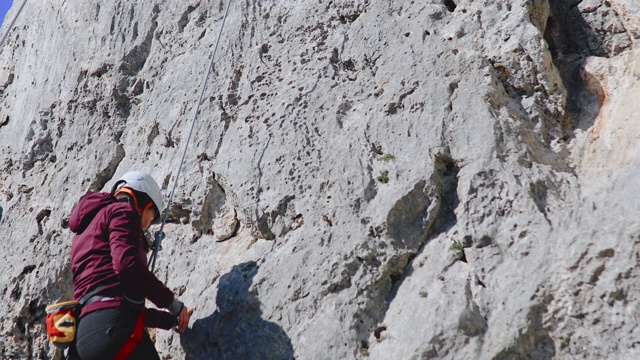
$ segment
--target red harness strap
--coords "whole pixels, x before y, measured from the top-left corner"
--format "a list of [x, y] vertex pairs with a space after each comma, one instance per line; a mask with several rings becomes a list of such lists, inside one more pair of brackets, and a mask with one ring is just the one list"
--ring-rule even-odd
[[141, 342], [144, 331], [144, 322], [145, 318], [144, 311], [141, 311], [137, 319], [137, 321], [132, 334], [130, 337], [115, 357], [114, 360], [125, 360], [128, 358], [138, 345]]

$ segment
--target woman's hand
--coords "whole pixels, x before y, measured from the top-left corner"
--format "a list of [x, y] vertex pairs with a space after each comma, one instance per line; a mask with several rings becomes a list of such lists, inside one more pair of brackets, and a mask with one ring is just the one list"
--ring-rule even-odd
[[194, 310], [195, 309], [188, 309], [185, 305], [178, 316], [178, 324], [175, 328], [176, 331], [181, 333], [185, 331], [188, 327], [190, 318]]

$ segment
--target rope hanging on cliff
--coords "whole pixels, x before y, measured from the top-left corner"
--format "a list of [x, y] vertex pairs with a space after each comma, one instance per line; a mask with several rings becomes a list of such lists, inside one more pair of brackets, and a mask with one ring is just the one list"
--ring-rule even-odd
[[12, 29], [15, 22], [19, 16], [27, 1], [28, 0], [24, 0], [23, 2], [18, 9], [18, 10], [15, 16], [14, 16], [7, 29], [0, 40], [0, 45], [2, 45], [11, 30]]
[[160, 227], [160, 230], [155, 232], [154, 237], [154, 241], [152, 247], [152, 254], [149, 260], [148, 265], [153, 273], [156, 261], [157, 254], [161, 247], [161, 243], [165, 236], [163, 229], [166, 222], [172, 201], [176, 187], [186, 155], [188, 147], [199, 112], [208, 79], [212, 68], [224, 27], [229, 10], [231, 0], [228, 0], [224, 16], [220, 28], [215, 46], [213, 50], [206, 74], [201, 86], [201, 90], [197, 104], [194, 113], [187, 139], [185, 143], [183, 153], [173, 185], [168, 202], [166, 206]]

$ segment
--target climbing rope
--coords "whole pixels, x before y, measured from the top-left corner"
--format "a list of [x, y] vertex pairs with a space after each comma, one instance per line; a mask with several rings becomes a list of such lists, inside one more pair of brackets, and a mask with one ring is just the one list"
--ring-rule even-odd
[[22, 11], [27, 1], [28, 0], [24, 0], [22, 4], [20, 6], [15, 16], [14, 16], [7, 29], [0, 40], [0, 45], [2, 45], [4, 41], [13, 27], [14, 24], [17, 19]]
[[153, 273], [155, 266], [158, 251], [161, 249], [161, 243], [165, 236], [163, 229], [166, 222], [176, 187], [183, 165], [186, 155], [188, 147], [199, 112], [200, 107], [211, 70], [213, 67], [215, 58], [224, 27], [229, 10], [231, 0], [228, 0], [225, 13], [220, 28], [215, 46], [213, 50], [206, 74], [201, 86], [201, 90], [197, 104], [194, 113], [187, 139], [185, 143], [182, 156], [169, 198], [168, 202], [166, 206], [159, 231], [156, 231], [154, 235], [154, 241], [152, 247], [152, 253], [148, 265]]

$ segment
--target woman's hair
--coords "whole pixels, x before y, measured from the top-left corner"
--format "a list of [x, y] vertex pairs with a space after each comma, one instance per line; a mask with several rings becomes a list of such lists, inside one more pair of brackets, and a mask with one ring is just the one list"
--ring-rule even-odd
[[135, 195], [135, 201], [129, 193], [123, 192], [118, 193], [117, 190], [115, 196], [118, 201], [122, 202], [126, 202], [136, 207], [136, 199], [137, 201], [138, 211], [141, 211], [146, 208], [148, 204], [152, 202], [152, 199], [145, 193], [129, 188], [128, 189]]

